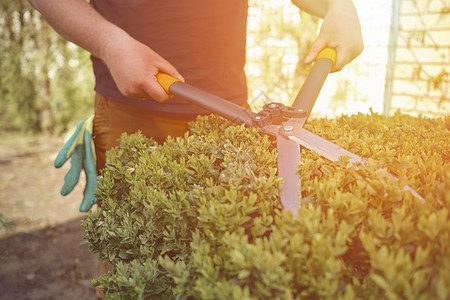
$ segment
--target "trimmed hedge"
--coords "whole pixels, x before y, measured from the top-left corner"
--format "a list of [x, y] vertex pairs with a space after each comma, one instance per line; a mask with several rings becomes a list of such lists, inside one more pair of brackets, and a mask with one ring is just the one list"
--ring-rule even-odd
[[[290, 212], [282, 211], [277, 188], [281, 181], [276, 172], [276, 147], [271, 139], [254, 129], [237, 126], [217, 116], [199, 117], [183, 138], [168, 138], [162, 146], [138, 134], [121, 136], [121, 145], [107, 154], [107, 166], [102, 172], [96, 197], [102, 200], [103, 207], [90, 215], [82, 225], [91, 250], [114, 264], [113, 270], [92, 283], [103, 287], [104, 299], [450, 299], [450, 119], [431, 119], [397, 114], [387, 117], [372, 113], [328, 119], [312, 120], [305, 128], [367, 159], [367, 164], [349, 167], [346, 160], [331, 162], [304, 148], [299, 170], [302, 180], [302, 205], [294, 221]], [[425, 198], [424, 203], [402, 189], [406, 183]], [[378, 171], [382, 167], [399, 178], [398, 182]]]

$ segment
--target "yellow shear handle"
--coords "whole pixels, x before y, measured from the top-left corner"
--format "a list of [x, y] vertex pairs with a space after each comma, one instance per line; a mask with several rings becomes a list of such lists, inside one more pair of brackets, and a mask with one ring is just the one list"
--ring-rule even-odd
[[166, 93], [170, 95], [169, 89], [172, 84], [182, 80], [173, 77], [167, 74], [163, 73], [158, 73], [156, 76], [158, 82], [161, 86], [166, 92]]
[[335, 49], [331, 48], [325, 48], [319, 52], [315, 60], [316, 61], [320, 59], [328, 59], [332, 61], [334, 66], [336, 59], [337, 54]]

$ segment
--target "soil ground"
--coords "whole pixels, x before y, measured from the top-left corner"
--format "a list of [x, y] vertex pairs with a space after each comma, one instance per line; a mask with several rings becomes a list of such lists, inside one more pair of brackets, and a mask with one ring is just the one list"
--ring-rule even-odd
[[68, 299], [66, 300], [95, 299], [95, 291], [91, 285], [91, 280], [98, 277], [99, 265], [96, 255], [90, 252], [86, 244], [80, 244], [83, 240], [84, 233], [80, 223], [88, 214], [77, 211], [81, 201], [84, 185], [84, 177], [80, 177], [80, 182], [72, 193], [64, 197], [59, 194], [66, 173], [70, 166], [69, 161], [60, 169], [53, 168], [53, 161], [64, 143], [64, 137], [32, 136], [0, 136], [0, 299]]

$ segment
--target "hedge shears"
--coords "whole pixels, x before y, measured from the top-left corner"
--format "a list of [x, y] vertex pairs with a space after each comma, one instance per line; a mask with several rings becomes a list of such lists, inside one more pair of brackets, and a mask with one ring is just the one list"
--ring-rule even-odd
[[[309, 116], [322, 87], [336, 60], [336, 50], [329, 48], [324, 48], [318, 55], [305, 81], [292, 105], [288, 106], [277, 102], [267, 103], [260, 112], [256, 113], [224, 99], [192, 86], [169, 75], [161, 73], [157, 75], [158, 82], [168, 94], [178, 96], [213, 113], [239, 124], [257, 128], [262, 132], [276, 137], [278, 156], [278, 175], [285, 180], [280, 187], [280, 197], [283, 208], [291, 211], [293, 215], [297, 215], [301, 196], [300, 180], [297, 168], [300, 162], [300, 146], [315, 151], [322, 156], [332, 161], [338, 161], [341, 156], [349, 156], [349, 163], [364, 163], [364, 159], [313, 133], [303, 128], [306, 121]], [[404, 190], [409, 190], [415, 196], [424, 199], [407, 185]], [[392, 174], [387, 175], [395, 178]]]

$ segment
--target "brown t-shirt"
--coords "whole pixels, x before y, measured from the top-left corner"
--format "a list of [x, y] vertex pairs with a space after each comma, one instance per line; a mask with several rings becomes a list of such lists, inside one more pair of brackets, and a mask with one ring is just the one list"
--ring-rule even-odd
[[[175, 66], [185, 79], [187, 83], [238, 104], [245, 102], [247, 97], [246, 79], [244, 72], [248, 0], [191, 0], [187, 1], [179, 0], [91, 0], [91, 5], [108, 20], [122, 28], [133, 37], [147, 45]], [[96, 79], [96, 92], [110, 98], [124, 101], [156, 111], [175, 113], [191, 113], [196, 114], [207, 112], [202, 109], [176, 97], [165, 103], [161, 104], [151, 100], [146, 101], [125, 97], [120, 93], [104, 63], [96, 57], [92, 56], [93, 67]]]

